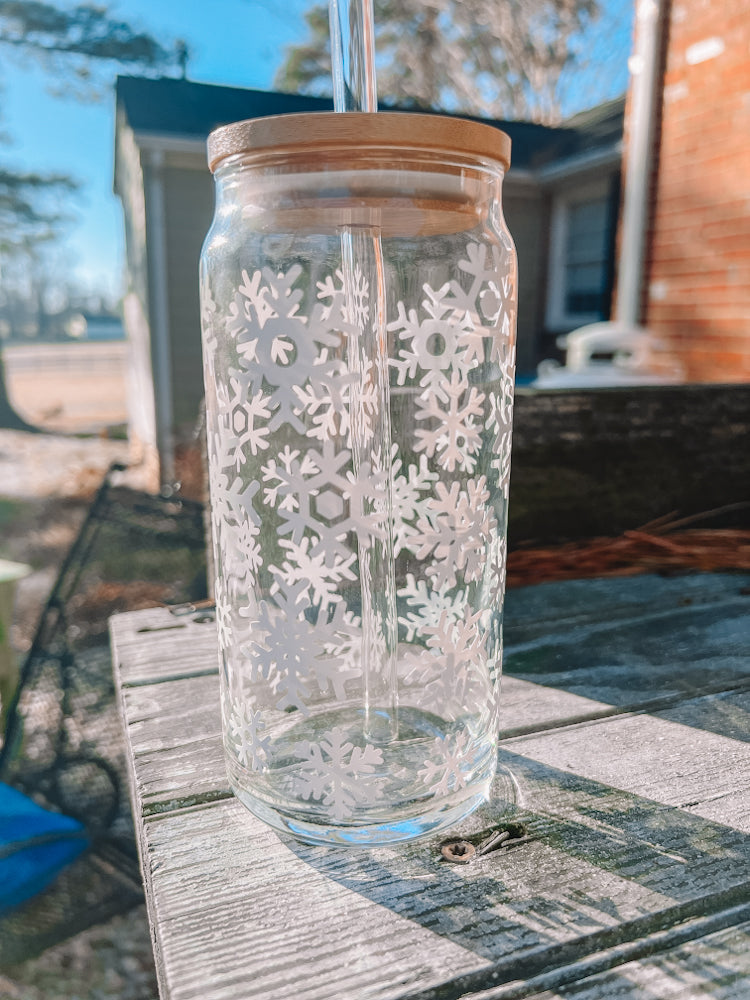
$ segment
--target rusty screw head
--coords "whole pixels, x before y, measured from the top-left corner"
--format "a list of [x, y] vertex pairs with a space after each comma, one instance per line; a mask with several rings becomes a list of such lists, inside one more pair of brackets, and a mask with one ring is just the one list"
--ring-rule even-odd
[[444, 859], [455, 864], [466, 864], [472, 861], [476, 854], [476, 850], [473, 844], [464, 840], [446, 842], [441, 848], [441, 853]]

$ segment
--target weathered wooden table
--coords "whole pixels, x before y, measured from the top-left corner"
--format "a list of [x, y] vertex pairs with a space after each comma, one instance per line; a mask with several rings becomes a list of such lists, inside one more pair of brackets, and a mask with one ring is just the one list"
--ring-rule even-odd
[[455, 832], [463, 836], [510, 815], [500, 796], [515, 795], [514, 817], [528, 825], [530, 841], [460, 866], [441, 860], [439, 841], [363, 852], [308, 847], [275, 834], [245, 811], [229, 794], [222, 760], [214, 625], [202, 613], [179, 617], [164, 609], [121, 615], [112, 620], [115, 663], [130, 746], [134, 808], [162, 997], [172, 1000], [322, 1000], [494, 998], [653, 1000], [750, 997], [750, 591], [748, 578], [729, 574], [580, 581], [510, 591], [507, 605], [504, 727], [496, 798]]

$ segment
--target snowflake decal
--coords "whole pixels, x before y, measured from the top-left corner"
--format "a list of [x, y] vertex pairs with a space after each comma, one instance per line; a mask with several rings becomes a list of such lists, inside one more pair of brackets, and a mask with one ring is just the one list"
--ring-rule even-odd
[[417, 412], [417, 420], [431, 421], [432, 427], [416, 430], [415, 451], [425, 451], [428, 457], [436, 456], [439, 466], [451, 473], [456, 467], [471, 472], [476, 464], [475, 456], [481, 445], [481, 427], [476, 418], [483, 416], [483, 403], [486, 396], [474, 387], [470, 387], [467, 380], [454, 371], [449, 383], [442, 383], [438, 393], [430, 393], [425, 403]]
[[[206, 274], [200, 279], [208, 393], [207, 438], [211, 475], [211, 506], [217, 569], [217, 628], [231, 682], [252, 693], [252, 708], [239, 698], [227, 711], [227, 739], [239, 762], [253, 771], [268, 767], [275, 713], [313, 714], [328, 701], [362, 701], [365, 670], [388, 662], [396, 641], [386, 603], [383, 567], [398, 559], [398, 636], [411, 647], [400, 663], [411, 701], [454, 721], [489, 698], [487, 687], [499, 673], [499, 633], [506, 555], [499, 494], [508, 495], [514, 352], [512, 332], [515, 275], [499, 247], [471, 241], [451, 272], [421, 286], [416, 302], [388, 301], [389, 360], [369, 356], [371, 342], [387, 332], [354, 249], [346, 272], [316, 273], [314, 286], [300, 267], [238, 270], [228, 302], [217, 304]], [[346, 817], [381, 795], [380, 752], [335, 729], [313, 743], [299, 744], [301, 794]], [[461, 786], [461, 734], [438, 742], [424, 769], [425, 784], [436, 794]], [[404, 396], [408, 416], [390, 431], [389, 375], [392, 393]]]
[[393, 544], [395, 558], [403, 550], [413, 551], [412, 540], [416, 533], [416, 523], [419, 518], [427, 516], [426, 506], [432, 486], [438, 480], [438, 474], [430, 470], [425, 455], [421, 455], [418, 466], [412, 464], [405, 470], [398, 455], [398, 447], [394, 444], [392, 468]]
[[483, 701], [487, 699], [488, 687], [484, 671], [486, 656], [486, 633], [477, 626], [483, 614], [481, 610], [473, 615], [466, 606], [463, 618], [457, 621], [451, 618], [447, 611], [443, 612], [438, 623], [425, 629], [428, 639], [427, 645], [439, 667], [424, 684], [425, 705], [432, 704], [443, 713], [444, 717], [450, 719], [480, 711]]
[[306, 317], [298, 313], [303, 290], [294, 287], [303, 270], [296, 264], [288, 272], [275, 275], [267, 268], [260, 272], [256, 271], [251, 278], [243, 270], [243, 281], [230, 308], [229, 332], [236, 340], [240, 363], [247, 371], [251, 391], [255, 394], [267, 390], [268, 409], [274, 414], [267, 427], [273, 432], [286, 423], [302, 434], [306, 427], [299, 416], [299, 391], [309, 384], [324, 384], [336, 378], [338, 364], [322, 362], [317, 345], [335, 347], [340, 346], [340, 335], [319, 324], [308, 324]]
[[311, 603], [327, 605], [342, 600], [336, 588], [344, 580], [356, 580], [356, 575], [352, 570], [352, 566], [356, 559], [356, 553], [349, 553], [345, 559], [336, 554], [329, 555], [319, 550], [315, 556], [309, 552], [311, 538], [305, 537], [298, 546], [293, 540], [280, 539], [279, 546], [287, 552], [287, 559], [280, 569], [274, 566], [270, 567], [271, 571], [288, 586], [304, 582], [310, 596]]
[[319, 638], [321, 652], [316, 659], [314, 670], [314, 681], [321, 695], [332, 694], [337, 700], [342, 701], [348, 696], [347, 685], [351, 682], [361, 680], [362, 627], [359, 618], [346, 608], [344, 602], [338, 602], [332, 607], [320, 610], [317, 621], [318, 627], [322, 629], [322, 634]]
[[238, 473], [246, 460], [248, 451], [254, 456], [269, 447], [268, 437], [271, 431], [267, 423], [272, 414], [266, 405], [266, 399], [261, 389], [253, 395], [248, 392], [251, 380], [245, 375], [238, 372], [229, 377], [229, 392], [218, 394], [219, 407], [220, 435], [225, 451], [225, 457], [222, 462], [223, 466], [234, 466]]
[[456, 306], [475, 310], [477, 301], [481, 304], [483, 317], [491, 322], [496, 320], [502, 306], [498, 276], [501, 282], [508, 277], [502, 265], [499, 247], [474, 243], [467, 246], [466, 258], [458, 262], [459, 270], [469, 278], [469, 285], [466, 290], [462, 289], [458, 282], [453, 283], [453, 289]]
[[350, 429], [350, 386], [357, 378], [356, 374], [349, 373], [344, 361], [335, 361], [331, 366], [334, 370], [332, 377], [319, 377], [305, 386], [297, 387], [295, 391], [300, 404], [294, 411], [296, 416], [306, 415], [310, 423], [307, 435], [322, 441], [340, 438], [346, 440]]
[[437, 797], [447, 795], [466, 786], [466, 776], [468, 735], [465, 729], [456, 734], [435, 739], [432, 745], [430, 757], [424, 761], [424, 767], [419, 771], [419, 776], [432, 794]]
[[489, 496], [484, 476], [477, 480], [469, 480], [466, 491], [460, 490], [458, 482], [453, 482], [449, 490], [441, 481], [436, 486], [436, 496], [428, 502], [426, 515], [419, 518], [415, 540], [416, 557], [422, 559], [432, 556], [433, 561], [425, 570], [437, 588], [456, 586], [457, 571], [461, 571], [466, 582], [480, 579], [482, 572], [482, 557], [496, 527], [496, 518], [487, 504]]
[[368, 744], [363, 747], [356, 747], [347, 740], [344, 730], [337, 727], [322, 737], [319, 743], [299, 742], [295, 748], [295, 756], [303, 761], [297, 776], [298, 791], [302, 798], [320, 800], [323, 806], [329, 809], [334, 819], [340, 821], [350, 818], [357, 806], [370, 805], [382, 797], [382, 778], [375, 772], [383, 763], [382, 750]]
[[227, 593], [226, 584], [223, 575], [218, 573], [215, 582], [215, 605], [216, 623], [219, 643], [221, 648], [225, 649], [231, 644], [233, 637], [231, 606]]
[[442, 611], [437, 623], [423, 626], [423, 634], [427, 636], [427, 650], [412, 646], [404, 658], [403, 681], [409, 688], [409, 703], [449, 720], [457, 720], [468, 715], [481, 713], [491, 695], [491, 686], [487, 673], [487, 630], [483, 626], [484, 610], [472, 614], [467, 606], [458, 620], [451, 610]]
[[492, 446], [493, 458], [490, 466], [496, 469], [499, 477], [499, 484], [506, 501], [509, 495], [513, 398], [510, 384], [504, 382], [499, 392], [489, 392], [489, 413], [485, 425], [486, 429], [492, 433]]
[[413, 379], [421, 372], [420, 385], [430, 392], [440, 391], [448, 371], [462, 377], [480, 362], [481, 336], [477, 344], [474, 326], [469, 312], [456, 308], [455, 303], [446, 300], [451, 285], [447, 283], [437, 291], [425, 284], [426, 298], [421, 305], [427, 317], [420, 321], [416, 309], [406, 311], [402, 302], [398, 304], [398, 319], [387, 326], [394, 331], [402, 342], [409, 342], [409, 346], [401, 349], [397, 358], [390, 360], [396, 370], [399, 385], [404, 385], [407, 377]]
[[412, 574], [407, 574], [405, 587], [399, 589], [398, 594], [412, 610], [399, 617], [399, 623], [405, 631], [405, 641], [410, 642], [418, 636], [426, 634], [440, 622], [445, 613], [455, 622], [463, 616], [465, 605], [465, 594], [463, 590], [455, 591], [445, 582], [436, 589], [430, 589], [425, 580], [416, 581]]
[[278, 588], [273, 600], [260, 601], [250, 626], [247, 650], [253, 666], [253, 676], [268, 682], [275, 698], [275, 707], [280, 710], [295, 708], [307, 713], [307, 705], [310, 695], [310, 668], [319, 651], [318, 638], [314, 627], [304, 614], [310, 604], [305, 581], [288, 588]]
[[228, 724], [231, 746], [239, 762], [245, 767], [255, 771], [266, 770], [271, 743], [270, 737], [261, 735], [266, 727], [259, 712], [255, 712], [248, 703], [237, 699], [232, 704]]
[[504, 533], [496, 533], [490, 545], [487, 566], [487, 574], [489, 578], [487, 597], [488, 611], [491, 613], [502, 608], [504, 597], [507, 562], [507, 537]]

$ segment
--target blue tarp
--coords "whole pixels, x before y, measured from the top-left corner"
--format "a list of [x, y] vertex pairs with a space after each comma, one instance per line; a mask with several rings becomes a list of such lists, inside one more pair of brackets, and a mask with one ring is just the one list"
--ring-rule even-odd
[[66, 865], [73, 861], [87, 846], [88, 840], [82, 824], [72, 818], [45, 810], [23, 794], [7, 785], [0, 783], [0, 913], [12, 909], [46, 888]]

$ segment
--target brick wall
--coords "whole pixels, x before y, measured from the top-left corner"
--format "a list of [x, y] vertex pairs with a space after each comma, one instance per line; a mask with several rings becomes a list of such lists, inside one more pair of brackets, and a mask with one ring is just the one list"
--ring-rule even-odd
[[670, 343], [686, 365], [688, 380], [706, 382], [750, 381], [750, 9], [747, 0], [673, 0], [668, 6], [663, 98], [659, 150], [654, 189], [654, 203], [645, 274], [645, 323]]

